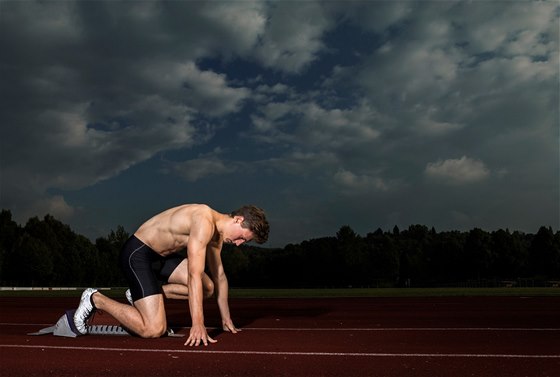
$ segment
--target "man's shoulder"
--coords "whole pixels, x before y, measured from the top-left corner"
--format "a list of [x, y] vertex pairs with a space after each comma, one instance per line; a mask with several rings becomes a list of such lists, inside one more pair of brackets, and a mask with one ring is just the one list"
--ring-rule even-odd
[[205, 204], [192, 203], [194, 204], [184, 204], [173, 208], [174, 212], [179, 212], [187, 214], [191, 213], [192, 214], [203, 214], [212, 213], [213, 211], [214, 210], [207, 205]]
[[215, 225], [216, 219], [216, 211], [209, 206], [205, 204], [194, 204], [186, 209], [188, 211], [188, 215], [194, 223], [192, 224], [201, 225], [205, 224], [210, 225]]
[[190, 204], [188, 208], [192, 213], [198, 215], [206, 217], [207, 216], [212, 217], [212, 214], [215, 212], [209, 205], [205, 204]]

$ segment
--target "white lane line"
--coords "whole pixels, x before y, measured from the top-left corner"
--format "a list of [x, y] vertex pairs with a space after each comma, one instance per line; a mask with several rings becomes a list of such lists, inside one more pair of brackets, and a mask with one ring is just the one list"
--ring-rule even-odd
[[182, 353], [187, 354], [191, 353], [210, 354], [252, 355], [277, 356], [326, 356], [359, 357], [396, 357], [419, 358], [429, 357], [436, 358], [494, 358], [517, 359], [560, 359], [560, 354], [556, 355], [507, 354], [449, 354], [427, 353], [385, 353], [321, 352], [301, 352], [279, 351], [236, 351], [218, 350], [154, 349], [128, 348], [86, 347], [55, 346], [39, 345], [17, 345], [3, 344], [0, 348], [17, 348], [49, 350], [99, 351], [122, 352], [139, 352], [162, 353]]
[[454, 328], [450, 327], [438, 328], [262, 328], [255, 327], [251, 328], [241, 328], [242, 330], [259, 331], [560, 331], [560, 328], [496, 328], [486, 327]]
[[[241, 330], [254, 331], [319, 331], [317, 332], [326, 331], [399, 331], [467, 331], [487, 331], [491, 332], [508, 331], [560, 331], [560, 328], [510, 328], [488, 327], [443, 327], [435, 328], [417, 327], [419, 328], [411, 327], [363, 328], [344, 328], [340, 327], [334, 328], [326, 328], [322, 327], [314, 328], [299, 328], [277, 327], [242, 327]], [[33, 323], [0, 323], [0, 326], [50, 326], [55, 325], [52, 323], [49, 324], [45, 323], [41, 324]], [[179, 331], [189, 329], [189, 327], [182, 327], [170, 326]], [[219, 329], [216, 327], [206, 327], [210, 330], [214, 330]]]

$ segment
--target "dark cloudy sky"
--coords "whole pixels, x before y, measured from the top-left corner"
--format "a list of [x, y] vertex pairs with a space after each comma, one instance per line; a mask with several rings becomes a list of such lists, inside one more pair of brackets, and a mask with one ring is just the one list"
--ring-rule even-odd
[[129, 233], [152, 214], [181, 203], [206, 203], [224, 213], [250, 202], [266, 209], [271, 225], [270, 246], [282, 246], [312, 238], [334, 235], [342, 225], [350, 225], [358, 234], [419, 224], [442, 230], [506, 229], [535, 233], [542, 224], [559, 229], [559, 6], [557, 1], [285, 1], [279, 2], [227, 1], [0, 1], [0, 73], [1, 179], [0, 204], [22, 224], [30, 217], [51, 214], [93, 240], [122, 224]]

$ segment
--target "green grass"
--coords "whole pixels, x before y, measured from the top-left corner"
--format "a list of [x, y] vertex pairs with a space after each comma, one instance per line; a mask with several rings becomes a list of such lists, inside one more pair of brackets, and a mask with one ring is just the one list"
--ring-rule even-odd
[[[238, 288], [230, 289], [229, 296], [233, 298], [312, 298], [335, 297], [430, 297], [503, 296], [560, 296], [560, 288], [548, 288], [544, 287], [524, 288], [512, 287], [510, 288], [359, 288], [337, 289], [246, 289]], [[23, 291], [0, 291], [0, 297], [77, 297], [81, 296], [82, 288], [77, 290]], [[115, 298], [123, 298], [125, 288], [113, 288], [109, 290], [104, 290], [103, 293]]]

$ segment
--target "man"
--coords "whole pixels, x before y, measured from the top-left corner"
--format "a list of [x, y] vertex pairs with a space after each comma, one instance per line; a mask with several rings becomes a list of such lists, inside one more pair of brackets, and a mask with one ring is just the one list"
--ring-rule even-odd
[[[228, 283], [223, 267], [220, 253], [224, 242], [239, 245], [253, 240], [258, 243], [264, 243], [268, 240], [269, 225], [262, 210], [254, 206], [245, 206], [229, 214], [222, 214], [203, 204], [186, 204], [166, 210], [145, 222], [124, 245], [120, 255], [120, 263], [128, 281], [134, 306], [123, 304], [106, 296], [92, 288], [86, 289], [82, 295], [80, 304], [74, 315], [74, 321], [79, 333], [86, 334], [88, 330], [87, 321], [96, 309], [102, 310], [115, 318], [127, 329], [142, 337], [148, 338], [159, 337], [167, 331], [166, 315], [164, 307], [164, 296], [170, 298], [188, 298], [192, 324], [189, 336], [184, 345], [195, 346], [217, 342], [208, 335], [204, 322], [202, 297], [209, 297], [215, 292], [224, 330], [234, 333], [238, 331], [231, 319], [228, 301]], [[158, 273], [168, 281], [162, 288], [151, 265], [156, 261], [160, 261], [161, 267]], [[187, 248], [187, 259], [176, 253]], [[211, 279], [204, 272], [207, 261]]]

